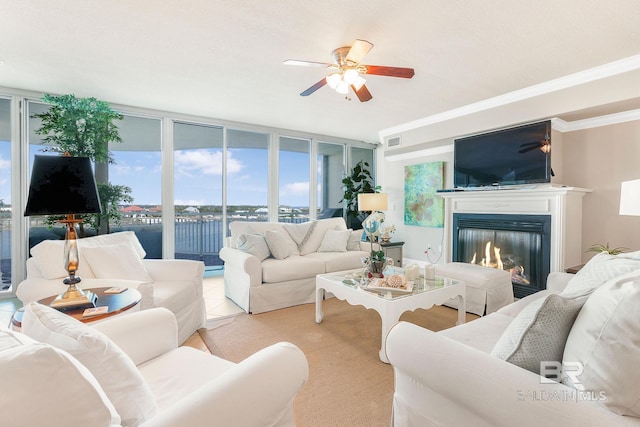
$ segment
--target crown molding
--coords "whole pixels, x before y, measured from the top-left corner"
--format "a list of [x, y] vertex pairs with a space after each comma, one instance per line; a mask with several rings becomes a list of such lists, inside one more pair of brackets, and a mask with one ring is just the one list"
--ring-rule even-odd
[[384, 141], [385, 137], [446, 121], [517, 102], [533, 98], [554, 92], [635, 70], [640, 69], [640, 55], [636, 55], [562, 77], [501, 95], [454, 109], [379, 131], [379, 141]]

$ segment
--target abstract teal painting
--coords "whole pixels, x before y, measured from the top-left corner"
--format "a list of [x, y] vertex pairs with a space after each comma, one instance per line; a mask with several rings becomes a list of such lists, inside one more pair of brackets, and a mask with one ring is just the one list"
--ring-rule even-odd
[[442, 228], [444, 224], [444, 199], [435, 193], [443, 188], [443, 162], [432, 162], [405, 166], [404, 193], [405, 197], [404, 214], [404, 224], [428, 227], [437, 227]]

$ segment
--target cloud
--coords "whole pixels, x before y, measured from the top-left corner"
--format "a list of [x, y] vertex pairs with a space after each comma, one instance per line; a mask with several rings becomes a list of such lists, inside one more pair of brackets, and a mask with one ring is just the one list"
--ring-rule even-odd
[[9, 160], [5, 159], [0, 155], [0, 169], [10, 169], [11, 167], [11, 162], [9, 158]]
[[196, 199], [192, 199], [188, 200], [174, 200], [174, 204], [177, 205], [200, 206], [207, 204], [204, 199], [194, 200]]
[[307, 195], [309, 192], [309, 182], [307, 181], [305, 182], [295, 182], [286, 184], [282, 187], [280, 191], [281, 195], [286, 196], [298, 196]]
[[[200, 173], [206, 175], [222, 175], [222, 165], [223, 155], [222, 151], [212, 151], [203, 149], [197, 150], [188, 150], [178, 151], [174, 152], [175, 170], [176, 174], [192, 175], [196, 173]], [[230, 175], [240, 172], [244, 167], [241, 161], [233, 158], [231, 153], [227, 154], [227, 174]]]

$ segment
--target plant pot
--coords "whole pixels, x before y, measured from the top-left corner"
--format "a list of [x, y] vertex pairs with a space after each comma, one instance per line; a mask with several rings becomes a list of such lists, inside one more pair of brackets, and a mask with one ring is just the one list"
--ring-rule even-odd
[[382, 274], [384, 269], [386, 265], [386, 261], [373, 261], [368, 264], [368, 272], [370, 277], [382, 277]]

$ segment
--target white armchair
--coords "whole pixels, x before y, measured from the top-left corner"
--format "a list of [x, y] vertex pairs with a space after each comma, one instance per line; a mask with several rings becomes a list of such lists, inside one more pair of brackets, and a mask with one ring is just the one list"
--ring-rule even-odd
[[[78, 274], [83, 279], [79, 286], [84, 289], [100, 287], [128, 287], [137, 289], [142, 295], [140, 310], [156, 307], [164, 307], [173, 312], [177, 320], [179, 329], [178, 336], [181, 344], [198, 329], [206, 326], [206, 312], [202, 286], [203, 280], [204, 264], [199, 261], [176, 259], [145, 259], [146, 253], [133, 231], [121, 232], [79, 239], [80, 263]], [[64, 240], [45, 240], [31, 248], [31, 256], [27, 261], [27, 278], [18, 285], [16, 295], [24, 304], [64, 292], [68, 287], [61, 282], [67, 273], [62, 264]]]
[[[23, 334], [0, 328], [0, 370], [3, 374], [3, 386], [12, 392], [6, 394], [2, 418], [4, 426], [41, 425], [55, 426], [85, 425], [114, 427], [120, 425], [161, 426], [290, 426], [294, 425], [293, 401], [308, 378], [308, 365], [304, 354], [292, 343], [278, 343], [266, 348], [236, 364], [190, 347], [178, 347], [176, 320], [172, 313], [161, 307], [109, 319], [94, 326], [88, 326], [45, 306], [30, 303], [26, 308], [23, 323]], [[45, 350], [54, 352], [53, 361], [33, 360], [34, 354]], [[69, 369], [59, 367], [60, 357], [66, 357], [77, 366]], [[25, 401], [21, 389], [29, 391], [29, 399]], [[15, 340], [24, 342], [16, 346]], [[152, 397], [145, 401], [145, 394]], [[140, 384], [134, 383], [139, 376]]]

